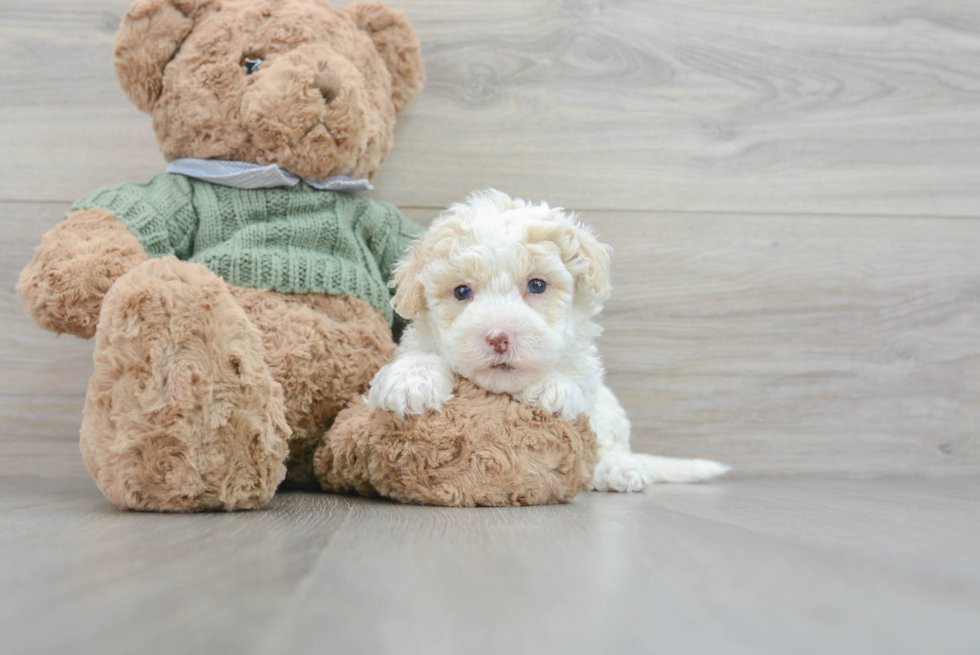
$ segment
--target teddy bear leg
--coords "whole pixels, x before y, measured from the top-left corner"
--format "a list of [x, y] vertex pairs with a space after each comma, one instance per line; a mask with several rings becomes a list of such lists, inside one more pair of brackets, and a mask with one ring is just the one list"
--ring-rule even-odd
[[559, 418], [546, 411], [531, 407], [505, 394], [491, 394], [465, 380], [459, 382], [452, 400], [439, 411], [399, 418], [394, 413], [359, 402], [339, 413], [314, 457], [315, 473], [325, 491], [383, 496], [405, 503], [451, 506], [507, 506], [567, 503], [579, 492], [590, 487], [597, 455], [597, 441], [586, 415], [579, 416], [574, 423]]
[[168, 258], [148, 260], [120, 278], [106, 294], [96, 335], [95, 370], [88, 389], [81, 433], [81, 448], [87, 466], [106, 497], [121, 508], [173, 512], [247, 509], [261, 506], [269, 500], [284, 477], [289, 429], [284, 418], [282, 392], [265, 362], [262, 336], [232, 296], [226, 283], [203, 266]]
[[88, 339], [94, 335], [104, 295], [119, 277], [149, 258], [137, 238], [107, 210], [99, 208], [69, 212], [66, 219], [45, 234], [31, 261], [21, 273], [16, 291], [24, 298], [25, 311], [43, 328], [58, 333], [68, 333]]
[[262, 334], [267, 362], [275, 380], [283, 386], [287, 422], [292, 432], [286, 486], [319, 488], [313, 469], [313, 455], [324, 433], [341, 410], [367, 391], [371, 380], [377, 371], [390, 360], [396, 347], [392, 339], [390, 327], [381, 313], [364, 300], [339, 296], [281, 294], [271, 291], [231, 287], [233, 295]]

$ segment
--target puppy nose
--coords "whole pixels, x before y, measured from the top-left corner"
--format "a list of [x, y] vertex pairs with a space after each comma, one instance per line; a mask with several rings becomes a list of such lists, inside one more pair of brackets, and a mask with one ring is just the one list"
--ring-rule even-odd
[[329, 104], [339, 96], [341, 89], [341, 83], [338, 76], [329, 71], [322, 71], [317, 73], [314, 79], [314, 84], [326, 102]]
[[508, 350], [510, 341], [510, 335], [502, 331], [496, 331], [486, 335], [486, 343], [498, 354], [503, 354]]

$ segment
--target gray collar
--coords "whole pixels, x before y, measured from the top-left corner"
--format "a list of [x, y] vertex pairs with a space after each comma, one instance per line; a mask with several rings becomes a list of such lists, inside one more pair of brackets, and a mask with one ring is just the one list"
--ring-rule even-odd
[[366, 179], [355, 180], [345, 175], [336, 175], [324, 180], [313, 180], [302, 178], [280, 168], [276, 164], [262, 165], [245, 162], [185, 158], [172, 161], [165, 171], [169, 173], [176, 173], [221, 185], [242, 189], [255, 189], [294, 186], [302, 181], [314, 188], [321, 190], [356, 193], [360, 191], [374, 189], [373, 185]]

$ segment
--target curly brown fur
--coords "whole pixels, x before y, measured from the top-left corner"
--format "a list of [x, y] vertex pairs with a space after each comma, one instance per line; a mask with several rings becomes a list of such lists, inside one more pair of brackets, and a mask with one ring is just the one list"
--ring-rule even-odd
[[31, 261], [20, 274], [17, 291], [24, 299], [25, 310], [42, 328], [59, 333], [68, 333], [84, 338], [91, 338], [95, 332], [104, 295], [118, 278], [148, 258], [144, 248], [133, 234], [107, 211], [99, 209], [70, 212], [65, 220], [45, 234]]
[[313, 295], [289, 295], [263, 290], [232, 287], [230, 292], [262, 335], [265, 359], [274, 379], [283, 387], [286, 421], [291, 429], [288, 482], [292, 486], [316, 485], [312, 470], [313, 452], [323, 434], [323, 428], [329, 426], [337, 414], [353, 400], [366, 392], [373, 376], [391, 357], [395, 348], [389, 327], [380, 312], [364, 301], [354, 298]]
[[[160, 145], [167, 160], [185, 157], [237, 160], [277, 165], [305, 178], [324, 178], [337, 174], [372, 178], [390, 151], [395, 116], [420, 90], [424, 75], [418, 39], [404, 15], [373, 2], [359, 2], [339, 11], [324, 0], [139, 0], [125, 17], [115, 40], [116, 72], [124, 91], [137, 106], [151, 114]], [[247, 76], [240, 65], [245, 56], [263, 59], [260, 69]]]
[[285, 475], [286, 440], [290, 432], [285, 418], [282, 391], [265, 362], [262, 336], [233, 297], [225, 283], [202, 265], [186, 263], [171, 257], [147, 261], [119, 279], [105, 297], [94, 356], [95, 370], [89, 386], [81, 432], [81, 448], [86, 464], [106, 497], [122, 508], [163, 511], [229, 510], [253, 508], [266, 504]]
[[[116, 35], [114, 53], [117, 77], [131, 101], [143, 112], [149, 113], [161, 94], [163, 73], [168, 62], [194, 27], [195, 19], [204, 7], [212, 4], [211, 0], [136, 0], [127, 13], [125, 21], [126, 30], [119, 30]], [[129, 84], [133, 80], [143, 80], [142, 84]]]
[[324, 490], [384, 496], [406, 503], [454, 506], [505, 506], [565, 503], [590, 486], [597, 455], [596, 439], [584, 414], [573, 425], [503, 395], [493, 395], [463, 380], [457, 388], [455, 396], [441, 411], [399, 419], [394, 413], [369, 408], [361, 402], [340, 413], [315, 456], [315, 471]]

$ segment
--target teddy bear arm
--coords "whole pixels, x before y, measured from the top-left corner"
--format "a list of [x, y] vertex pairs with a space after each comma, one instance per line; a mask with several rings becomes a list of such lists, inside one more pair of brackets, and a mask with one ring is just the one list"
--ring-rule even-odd
[[96, 207], [69, 212], [66, 219], [44, 235], [29, 264], [21, 272], [17, 290], [24, 300], [25, 310], [42, 328], [59, 333], [68, 333], [84, 338], [91, 338], [95, 333], [104, 296], [117, 279], [147, 259], [148, 255], [138, 239], [106, 209]]
[[74, 204], [63, 222], [45, 234], [32, 260], [21, 274], [17, 290], [25, 300], [25, 309], [42, 328], [90, 339], [94, 335], [104, 295], [117, 279], [147, 259], [172, 255], [185, 260], [191, 253], [199, 221], [193, 201], [193, 190], [188, 179], [181, 175], [161, 174], [144, 183], [129, 182], [95, 191]]

